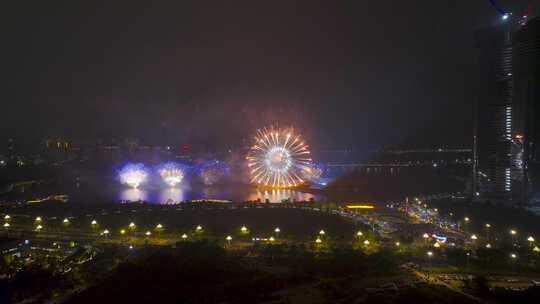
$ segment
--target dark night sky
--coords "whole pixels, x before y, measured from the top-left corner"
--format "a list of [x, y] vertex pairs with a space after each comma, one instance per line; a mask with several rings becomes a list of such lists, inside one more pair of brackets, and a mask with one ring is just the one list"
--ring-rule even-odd
[[[0, 138], [66, 136], [72, 138], [105, 137], [136, 137], [153, 142], [191, 142], [203, 144], [234, 145], [258, 128], [268, 124], [293, 125], [304, 133], [313, 145], [323, 148], [339, 147], [366, 148], [413, 144], [426, 146], [438, 144], [469, 144], [472, 125], [472, 104], [476, 97], [476, 54], [473, 36], [476, 29], [494, 24], [499, 18], [487, 0], [345, 1], [316, 0], [306, 1], [198, 1], [16, 1], [10, 6], [2, 5], [2, 37], [1, 64], [2, 74]], [[522, 7], [528, 1], [500, 1], [504, 5]]]

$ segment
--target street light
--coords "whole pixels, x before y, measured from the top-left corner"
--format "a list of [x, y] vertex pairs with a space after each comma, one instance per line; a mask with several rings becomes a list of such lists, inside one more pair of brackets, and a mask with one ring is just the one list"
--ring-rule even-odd
[[150, 231], [146, 231], [145, 235], [148, 236], [152, 235], [151, 234], [151, 232]]
[[527, 239], [527, 241], [531, 243], [531, 244], [536, 240], [531, 236], [530, 235]]
[[517, 231], [515, 229], [511, 229], [510, 232], [512, 239], [512, 245], [514, 246], [518, 245], [516, 243], [516, 238], [515, 238], [517, 234]]
[[126, 233], [125, 229], [121, 229], [120, 232], [121, 235], [124, 235]]
[[232, 238], [229, 234], [226, 238], [226, 240], [228, 244], [229, 247], [232, 240]]
[[469, 221], [470, 223], [470, 218], [468, 217], [464, 217], [464, 225], [463, 229], [466, 231], [468, 230], [468, 226], [467, 228]]
[[[427, 251], [427, 255], [429, 264], [429, 268], [431, 268], [431, 259], [433, 255], [433, 252], [431, 251]], [[429, 277], [429, 272], [428, 275]]]
[[134, 222], [131, 222], [128, 226], [131, 230], [132, 228], [132, 230], [136, 228], [136, 226]]
[[108, 235], [109, 234], [109, 230], [105, 229], [102, 233], [104, 235]]
[[429, 235], [426, 233], [425, 233], [421, 236], [425, 239], [429, 238]]
[[488, 249], [490, 249], [492, 247], [491, 244], [489, 244], [489, 243], [484, 246]]
[[359, 237], [363, 236], [363, 233], [360, 231], [358, 231], [356, 235]]
[[4, 223], [3, 227], [8, 228], [10, 227], [10, 224], [6, 222], [7, 223]]
[[97, 225], [97, 221], [96, 220], [92, 220], [91, 224], [92, 226], [96, 226]]
[[44, 227], [41, 225], [37, 225], [36, 230], [39, 231]]
[[400, 242], [395, 242], [395, 246], [398, 247], [400, 247]]
[[324, 230], [320, 230], [319, 235], [324, 236], [325, 235], [325, 231]]
[[163, 229], [163, 225], [158, 223], [155, 228], [157, 231], [158, 229], [158, 231]]
[[537, 246], [536, 245], [533, 249], [533, 251], [538, 253], [539, 251], [540, 253], [540, 248]]
[[247, 233], [248, 232], [248, 228], [246, 226], [242, 226], [241, 228], [241, 232], [243, 233]]
[[368, 246], [370, 244], [369, 240], [366, 240], [363, 242], [365, 246]]
[[517, 258], [517, 254], [513, 253], [511, 253], [510, 256], [512, 259], [516, 259]]
[[185, 234], [182, 234], [181, 238], [184, 240], [188, 238], [187, 234], [183, 233]]
[[5, 215], [4, 218], [6, 221], [11, 219], [10, 215]]
[[473, 240], [473, 241], [478, 239], [478, 238], [474, 233], [472, 236], [471, 234], [471, 238], [470, 236], [471, 240]]
[[434, 246], [436, 248], [440, 248], [440, 245], [438, 242], [434, 243], [433, 247]]
[[315, 241], [317, 244], [321, 244], [322, 242], [321, 238], [319, 237], [317, 237]]
[[41, 222], [42, 220], [43, 219], [39, 216], [35, 218], [35, 222]]
[[198, 232], [201, 232], [203, 229], [204, 228], [200, 225], [199, 224], [196, 228], [197, 233]]
[[69, 222], [70, 222], [68, 218], [65, 218], [63, 221], [64, 224], [69, 224]]

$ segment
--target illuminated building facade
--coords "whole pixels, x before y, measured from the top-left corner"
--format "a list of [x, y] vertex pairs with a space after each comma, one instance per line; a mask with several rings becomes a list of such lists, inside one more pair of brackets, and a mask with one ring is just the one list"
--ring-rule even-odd
[[536, 18], [526, 22], [514, 23], [508, 22], [478, 33], [478, 39], [480, 52], [480, 87], [482, 93], [479, 97], [476, 120], [475, 133], [474, 177], [475, 193], [478, 200], [515, 205], [527, 205], [536, 192], [534, 177], [539, 157], [536, 146], [537, 126], [538, 108], [536, 104], [540, 99], [540, 20]]
[[509, 202], [512, 198], [511, 166], [512, 132], [513, 81], [512, 52], [512, 33], [510, 23], [504, 23], [497, 27], [480, 31], [477, 36], [480, 52], [480, 88], [483, 93], [479, 99], [476, 121], [475, 148], [474, 164], [476, 177], [475, 192], [480, 199], [498, 202]]
[[540, 16], [523, 23], [513, 35], [514, 92], [513, 97], [514, 104], [513, 115], [513, 149], [512, 153], [513, 179], [517, 188], [515, 194], [522, 202], [540, 201], [539, 177], [540, 150], [537, 146], [540, 142], [540, 49]]

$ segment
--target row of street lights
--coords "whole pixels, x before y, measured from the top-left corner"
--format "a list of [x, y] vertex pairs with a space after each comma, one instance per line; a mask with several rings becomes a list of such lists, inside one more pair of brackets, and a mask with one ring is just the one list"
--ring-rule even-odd
[[[322, 243], [322, 238], [327, 234], [322, 228], [319, 232], [319, 237], [317, 237], [315, 242], [318, 244]], [[246, 226], [242, 226], [239, 231], [243, 234], [248, 234], [249, 230]], [[97, 220], [93, 219], [90, 224], [92, 228], [96, 228], [99, 226]], [[134, 222], [130, 222], [128, 225], [129, 230], [135, 230], [137, 226]], [[155, 227], [155, 231], [164, 231], [164, 226], [159, 223]], [[110, 231], [108, 229], [104, 229], [99, 235], [106, 236], [110, 235]], [[203, 227], [199, 224], [195, 229], [196, 233], [200, 233], [203, 231]], [[39, 216], [35, 218], [35, 223], [41, 223], [43, 219]], [[278, 237], [281, 231], [281, 230], [278, 226], [274, 230], [274, 231]], [[227, 235], [225, 239], [229, 244], [232, 240], [232, 236]], [[40, 224], [36, 226], [36, 231], [41, 231], [44, 227]], [[184, 240], [188, 239], [188, 235], [184, 233], [180, 236]], [[63, 221], [64, 224], [70, 224], [70, 220], [66, 217]], [[363, 244], [367, 246], [371, 243], [367, 239], [363, 241]], [[125, 235], [126, 233], [125, 229], [120, 229], [120, 235]], [[356, 232], [357, 237], [362, 237], [363, 233], [360, 231]], [[152, 235], [151, 231], [146, 231], [145, 234], [148, 237]], [[270, 243], [271, 242], [275, 241], [275, 238], [273, 236], [269, 238]], [[4, 225], [7, 229], [10, 225], [7, 221]], [[11, 219], [10, 215], [6, 215], [5, 218], [7, 220]]]
[[[37, 216], [34, 221], [37, 225], [36, 229], [40, 231], [43, 227], [41, 224], [43, 220], [40, 216]], [[4, 228], [8, 228], [11, 226], [9, 222], [11, 219], [11, 215], [5, 215], [4, 218], [5, 222], [3, 226]], [[244, 234], [249, 234], [249, 229], [245, 226], [241, 226], [240, 231]], [[97, 220], [93, 219], [90, 224], [92, 228], [96, 228], [99, 226]], [[154, 229], [161, 232], [164, 228], [162, 224], [158, 223]], [[136, 228], [136, 224], [132, 221], [128, 226], [129, 230], [133, 230]], [[203, 231], [203, 227], [199, 224], [195, 229], [196, 233], [200, 233]], [[281, 231], [281, 228], [277, 227], [273, 230], [278, 236]], [[63, 221], [64, 224], [70, 224], [70, 220], [66, 217]], [[105, 235], [109, 234], [109, 230], [104, 230], [101, 234]], [[120, 232], [122, 235], [126, 233], [126, 229], [121, 229]], [[149, 236], [152, 233], [148, 230], [145, 234]], [[184, 234], [182, 237], [187, 239], [187, 235]], [[325, 234], [323, 230], [321, 230], [321, 234]]]

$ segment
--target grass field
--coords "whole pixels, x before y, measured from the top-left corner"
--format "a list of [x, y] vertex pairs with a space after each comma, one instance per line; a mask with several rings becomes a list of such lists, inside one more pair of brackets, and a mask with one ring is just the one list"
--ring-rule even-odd
[[[207, 234], [217, 236], [238, 235], [242, 226], [248, 227], [250, 237], [268, 237], [275, 234], [274, 229], [278, 226], [281, 231], [279, 236], [291, 240], [298, 240], [313, 239], [321, 229], [325, 230], [327, 237], [339, 241], [351, 240], [358, 229], [353, 223], [339, 216], [328, 213], [296, 208], [237, 208], [233, 209], [225, 208], [204, 208], [182, 209], [172, 206], [139, 205], [116, 205], [112, 207], [89, 210], [78, 209], [68, 206], [64, 208], [40, 206], [35, 206], [12, 210], [11, 228], [30, 227], [35, 224], [35, 218], [39, 215], [42, 219], [43, 232], [47, 229], [53, 231], [74, 229], [91, 231], [93, 229], [97, 232], [106, 229], [116, 235], [122, 228], [129, 232], [128, 225], [133, 221], [136, 225], [136, 231], [140, 232], [149, 230], [154, 234], [157, 223], [163, 226], [161, 233], [192, 233], [197, 225], [201, 225]], [[65, 217], [69, 218], [69, 225], [64, 225], [63, 221]], [[97, 220], [97, 225], [91, 226], [93, 220]]]

